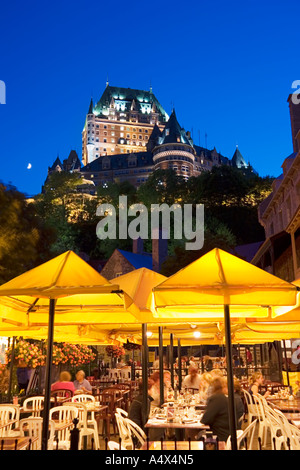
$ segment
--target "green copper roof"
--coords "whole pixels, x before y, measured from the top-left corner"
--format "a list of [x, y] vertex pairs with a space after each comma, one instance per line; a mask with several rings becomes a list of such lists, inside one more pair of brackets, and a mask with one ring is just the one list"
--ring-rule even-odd
[[112, 99], [123, 108], [125, 112], [131, 111], [132, 105], [139, 112], [145, 112], [147, 115], [147, 110], [152, 108], [153, 104], [154, 104], [159, 115], [160, 122], [166, 122], [168, 119], [168, 115], [155, 96], [151, 91], [140, 90], [120, 87], [115, 87], [108, 85], [105, 89], [99, 101], [95, 105], [93, 110], [96, 115], [105, 115], [109, 109]]

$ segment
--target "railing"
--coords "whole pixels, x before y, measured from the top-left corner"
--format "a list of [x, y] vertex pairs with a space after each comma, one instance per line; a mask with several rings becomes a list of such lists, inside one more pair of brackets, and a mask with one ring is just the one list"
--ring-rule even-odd
[[[71, 441], [70, 450], [78, 450], [79, 444], [79, 436], [80, 430], [76, 427], [78, 420], [76, 419], [72, 422], [74, 422], [74, 429], [70, 431], [71, 433]], [[159, 442], [161, 446], [159, 450], [171, 450], [167, 449], [166, 445], [167, 439], [161, 438]], [[122, 440], [120, 437], [114, 450], [125, 450], [122, 446]], [[13, 446], [8, 450], [18, 450], [18, 443], [19, 439], [15, 438]], [[187, 442], [187, 450], [192, 451], [192, 439], [188, 437]], [[150, 450], [150, 441], [148, 436], [145, 442], [144, 450]], [[243, 448], [248, 451], [248, 445], [247, 436], [243, 440]], [[273, 438], [272, 443], [272, 450], [281, 450], [276, 447], [276, 438]], [[1, 438], [0, 441], [0, 450], [4, 450], [5, 438]], [[59, 450], [59, 442], [57, 438], [54, 443], [53, 450]], [[174, 442], [174, 450], [178, 450], [178, 441], [175, 436], [172, 442]], [[262, 446], [262, 442], [260, 437], [258, 437], [258, 450], [263, 450]], [[104, 450], [109, 450], [108, 444], [109, 440], [107, 437], [103, 440], [105, 441], [105, 446]], [[286, 444], [288, 450], [291, 450], [290, 438], [287, 438]], [[133, 439], [133, 448], [130, 450], [137, 450], [141, 447], [136, 445]], [[29, 438], [29, 442], [26, 450], [31, 450], [32, 446], [32, 442]], [[200, 438], [198, 442], [203, 442], [203, 448], [205, 449], [205, 437]], [[91, 442], [91, 450], [95, 450], [94, 445], [94, 440], [92, 437]], [[216, 440], [217, 443], [216, 450], [220, 450], [220, 443]]]

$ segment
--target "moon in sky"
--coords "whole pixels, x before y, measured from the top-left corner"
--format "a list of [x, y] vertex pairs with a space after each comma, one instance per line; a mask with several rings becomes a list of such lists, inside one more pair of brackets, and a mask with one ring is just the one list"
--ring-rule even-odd
[[32, 164], [30, 162], [27, 167], [27, 169], [31, 169], [32, 168]]

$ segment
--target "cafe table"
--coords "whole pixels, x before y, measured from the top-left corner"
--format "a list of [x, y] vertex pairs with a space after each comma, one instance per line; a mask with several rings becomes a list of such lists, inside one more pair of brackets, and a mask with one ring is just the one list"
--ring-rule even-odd
[[193, 418], [183, 417], [175, 417], [171, 420], [168, 420], [166, 416], [160, 415], [154, 416], [149, 418], [144, 428], [154, 428], [175, 429], [185, 429], [194, 430], [201, 429], [206, 430], [210, 427], [201, 423], [202, 414], [201, 414]]
[[13, 437], [3, 437], [5, 438], [0, 438], [0, 450], [24, 450], [29, 449], [30, 444], [31, 444], [37, 441], [39, 437], [21, 437], [17, 438]]
[[284, 413], [300, 413], [300, 398], [293, 398], [295, 399], [291, 400], [288, 398], [278, 398], [270, 396], [271, 397], [267, 397], [267, 402], [268, 402], [275, 407]]
[[[203, 441], [176, 441], [178, 442], [172, 441], [163, 441], [163, 443], [160, 441], [150, 441], [147, 443], [146, 441], [143, 445], [139, 450], [167, 450], [165, 451], [174, 450], [182, 451], [195, 450], [203, 450]], [[219, 442], [219, 450], [225, 450], [225, 442]]]

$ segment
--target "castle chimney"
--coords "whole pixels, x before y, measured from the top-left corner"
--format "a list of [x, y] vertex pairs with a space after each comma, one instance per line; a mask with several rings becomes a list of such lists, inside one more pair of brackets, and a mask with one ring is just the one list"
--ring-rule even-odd
[[296, 137], [300, 129], [300, 103], [297, 104], [298, 99], [297, 94], [290, 94], [287, 101], [288, 101], [289, 105], [290, 113], [291, 129], [292, 133], [293, 147], [294, 152], [298, 152], [299, 150], [299, 144]]
[[162, 264], [166, 259], [168, 255], [168, 239], [163, 237], [167, 237], [167, 231], [155, 228], [152, 232], [152, 270], [159, 273], [161, 269]]
[[143, 240], [139, 237], [139, 238], [133, 240], [132, 252], [136, 254], [143, 254], [144, 250], [144, 244]]

